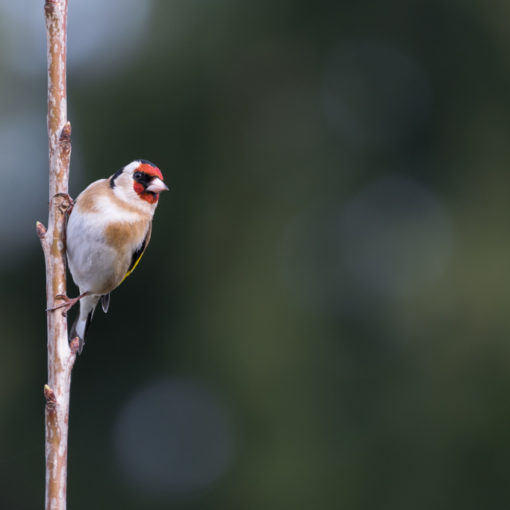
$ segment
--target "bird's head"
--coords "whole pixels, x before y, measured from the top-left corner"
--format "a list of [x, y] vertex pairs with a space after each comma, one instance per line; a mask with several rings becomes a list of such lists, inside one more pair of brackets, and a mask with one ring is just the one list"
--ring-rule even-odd
[[136, 204], [138, 200], [144, 201], [151, 205], [155, 206], [158, 201], [160, 192], [169, 189], [163, 181], [163, 177], [159, 168], [152, 163], [146, 160], [140, 159], [130, 163], [111, 176], [109, 180], [110, 186], [119, 197]]

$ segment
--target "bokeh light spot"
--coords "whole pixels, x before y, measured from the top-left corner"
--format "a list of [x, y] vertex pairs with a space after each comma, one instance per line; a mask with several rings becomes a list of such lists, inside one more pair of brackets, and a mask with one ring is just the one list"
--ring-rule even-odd
[[[99, 0], [90, 0], [86, 2], [69, 2], [68, 26], [72, 34], [68, 43], [68, 59], [71, 70], [80, 70], [84, 64], [88, 76], [110, 73], [132, 58], [132, 53], [136, 49], [149, 22], [153, 0], [110, 0], [106, 2]], [[43, 8], [43, 2], [38, 5], [31, 0], [18, 0], [14, 2], [3, 2], [0, 6], [0, 15], [9, 51], [4, 54], [10, 65], [18, 71], [27, 74], [45, 72], [46, 66], [45, 55], [45, 45], [46, 41]]]
[[449, 216], [436, 195], [420, 183], [406, 177], [395, 175], [377, 179], [341, 204], [316, 204], [298, 215], [290, 225], [283, 240], [283, 272], [291, 290], [299, 302], [308, 308], [328, 314], [347, 313], [356, 309], [356, 313], [363, 313], [372, 306], [377, 306], [386, 301], [403, 299], [421, 292], [439, 279], [447, 267], [452, 248], [452, 240]]
[[427, 76], [416, 60], [398, 49], [387, 44], [373, 40], [357, 39], [343, 45], [332, 55], [325, 69], [322, 90], [322, 99], [326, 117], [332, 127], [348, 141], [356, 145], [374, 147], [396, 145], [411, 136], [427, 117], [431, 103], [431, 93]]
[[392, 176], [375, 181], [347, 204], [340, 218], [338, 244], [346, 270], [353, 282], [374, 294], [384, 297], [406, 297], [440, 276], [449, 258], [451, 247], [450, 223], [445, 211], [434, 194], [416, 181], [401, 176]]
[[220, 479], [232, 464], [234, 457], [234, 431], [230, 410], [216, 393], [208, 386], [189, 379], [169, 379], [150, 384], [132, 397], [121, 411], [114, 431], [117, 457], [123, 471], [132, 484], [142, 490], [169, 494], [189, 492], [206, 488]]
[[[5, 220], [0, 223], [0, 237], [6, 241], [0, 244], [0, 259], [8, 266], [15, 264], [24, 259], [18, 255], [12, 258], [14, 252], [22, 254], [31, 243], [36, 247], [38, 243], [35, 234], [35, 223], [37, 219], [46, 223], [48, 194], [47, 151], [45, 132], [44, 112], [18, 111], [16, 116], [4, 116], [0, 124], [0, 152], [2, 156], [2, 183], [0, 195], [0, 214]], [[20, 157], [21, 153], [27, 154], [27, 157]]]

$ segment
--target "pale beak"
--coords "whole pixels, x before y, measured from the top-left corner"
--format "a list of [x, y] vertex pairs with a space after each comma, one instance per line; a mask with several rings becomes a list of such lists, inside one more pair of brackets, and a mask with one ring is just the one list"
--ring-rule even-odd
[[147, 186], [146, 191], [157, 193], [168, 190], [169, 189], [162, 180], [157, 177], [154, 177], [151, 181], [149, 186]]

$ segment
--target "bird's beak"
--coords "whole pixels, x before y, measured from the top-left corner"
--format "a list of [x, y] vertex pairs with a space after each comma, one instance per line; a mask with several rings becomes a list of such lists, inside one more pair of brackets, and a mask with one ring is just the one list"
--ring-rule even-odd
[[146, 191], [152, 192], [154, 193], [158, 193], [169, 189], [162, 180], [157, 177], [154, 177], [151, 181], [149, 185], [148, 187], [147, 185]]

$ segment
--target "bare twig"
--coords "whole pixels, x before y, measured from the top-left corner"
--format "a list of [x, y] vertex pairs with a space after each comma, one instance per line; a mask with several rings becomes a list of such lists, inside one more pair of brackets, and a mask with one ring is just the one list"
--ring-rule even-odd
[[[45, 14], [47, 35], [48, 81], [48, 115], [47, 119], [49, 143], [49, 216], [47, 229], [37, 221], [37, 233], [43, 249], [46, 267], [46, 293], [48, 310], [54, 307], [55, 296], [66, 293], [65, 234], [66, 212], [71, 205], [68, 196], [68, 184], [71, 147], [71, 126], [67, 120], [66, 75], [67, 0], [45, 0]], [[46, 510], [66, 510], [67, 454], [68, 422], [71, 372], [76, 356], [76, 350], [69, 347], [67, 328], [67, 318], [58, 310], [47, 312], [48, 360], [48, 384], [43, 388], [46, 401], [45, 419], [46, 431], [46, 493], [45, 506]]]

